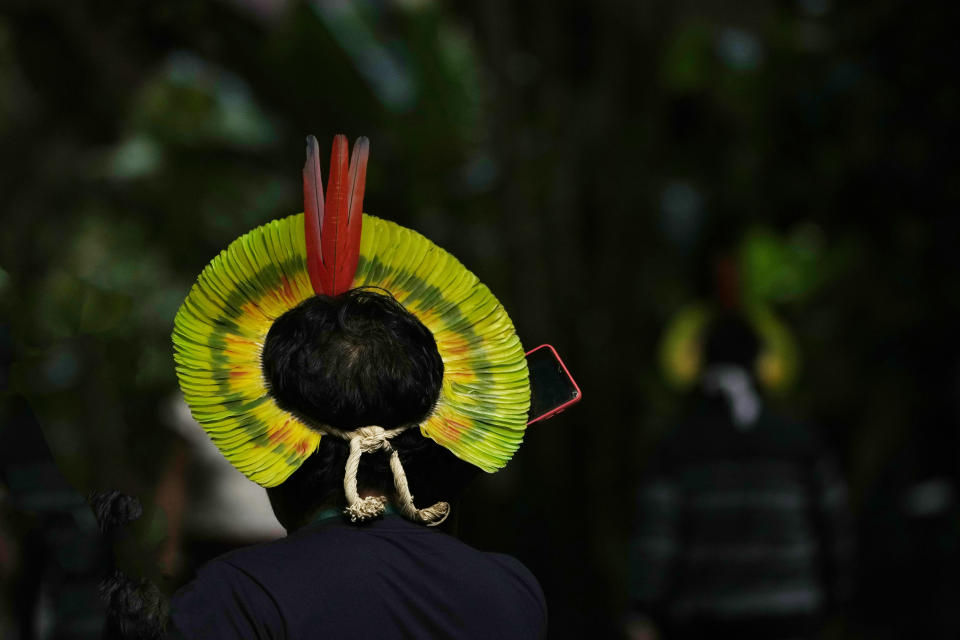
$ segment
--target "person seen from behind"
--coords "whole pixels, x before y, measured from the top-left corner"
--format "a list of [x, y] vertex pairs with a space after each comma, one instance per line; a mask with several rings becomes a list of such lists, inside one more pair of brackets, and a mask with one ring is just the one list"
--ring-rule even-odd
[[843, 602], [849, 591], [852, 531], [844, 482], [835, 461], [815, 432], [805, 425], [770, 412], [758, 389], [755, 365], [762, 346], [751, 324], [731, 311], [717, 316], [707, 329], [703, 353], [704, 366], [690, 411], [659, 447], [636, 495], [635, 522], [630, 542], [628, 635], [635, 639], [737, 638], [769, 640], [815, 638], [824, 619]]
[[[369, 141], [359, 138], [349, 161], [346, 136], [335, 137], [325, 198], [316, 139], [309, 137], [303, 179], [306, 212], [271, 222], [240, 237], [206, 267], [178, 312], [173, 333], [178, 379], [191, 413], [227, 460], [249, 479], [267, 488], [272, 509], [289, 534], [285, 538], [233, 551], [202, 566], [194, 580], [174, 594], [155, 637], [213, 640], [220, 638], [377, 638], [524, 639], [545, 637], [547, 616], [543, 594], [534, 576], [514, 557], [478, 551], [440, 529], [465, 486], [480, 471], [494, 472], [506, 465], [522, 442], [530, 404], [529, 376], [523, 348], [508, 315], [489, 289], [452, 256], [415, 232], [361, 212]], [[137, 613], [124, 609], [137, 584], [111, 591], [111, 606], [121, 638]]]

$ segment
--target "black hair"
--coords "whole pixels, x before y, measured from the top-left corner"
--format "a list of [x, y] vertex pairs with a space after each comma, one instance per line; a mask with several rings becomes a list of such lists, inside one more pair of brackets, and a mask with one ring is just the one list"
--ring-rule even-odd
[[[444, 366], [432, 334], [419, 320], [386, 292], [361, 287], [334, 297], [320, 295], [309, 298], [277, 319], [268, 333], [261, 360], [270, 393], [280, 406], [317, 428], [326, 425], [345, 431], [375, 424], [386, 429], [422, 423], [432, 412], [441, 391]], [[423, 436], [415, 425], [392, 439], [390, 444], [399, 452], [412, 492], [422, 504], [453, 498], [474, 474], [473, 468]], [[342, 502], [344, 468], [349, 449], [347, 442], [332, 435], [323, 436], [318, 449], [281, 485], [272, 490], [271, 498], [283, 503], [284, 510], [309, 511], [337, 497]], [[390, 493], [394, 484], [386, 454], [378, 453], [361, 457], [358, 478], [359, 487]]]
[[388, 429], [423, 421], [431, 412], [438, 398], [443, 375], [443, 364], [431, 332], [393, 298], [367, 289], [354, 289], [334, 298], [320, 295], [309, 298], [277, 319], [269, 331], [263, 350], [263, 368], [271, 394], [280, 406], [312, 422], [348, 431], [373, 424]]
[[716, 318], [709, 326], [706, 333], [704, 351], [704, 360], [706, 364], [729, 363], [739, 365], [752, 373], [760, 348], [760, 341], [753, 327], [744, 319], [738, 315], [727, 313]]

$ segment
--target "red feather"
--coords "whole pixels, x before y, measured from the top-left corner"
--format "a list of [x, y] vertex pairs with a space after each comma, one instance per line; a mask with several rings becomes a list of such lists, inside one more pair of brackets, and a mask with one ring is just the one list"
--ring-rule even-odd
[[325, 278], [325, 271], [321, 249], [321, 232], [324, 215], [324, 204], [322, 182], [319, 161], [319, 149], [317, 139], [311, 135], [307, 137], [306, 159], [303, 171], [304, 210], [305, 236], [308, 271], [313, 289], [318, 294], [322, 294], [325, 290], [324, 282]]
[[739, 271], [733, 255], [727, 254], [720, 257], [716, 262], [715, 273], [718, 300], [722, 308], [727, 311], [735, 310], [741, 303], [740, 296], [740, 282]]
[[332, 147], [330, 177], [325, 203], [320, 174], [317, 141], [312, 135], [307, 140], [307, 157], [303, 172], [305, 229], [308, 271], [315, 293], [335, 296], [351, 288], [359, 257], [359, 249], [362, 226], [362, 205], [369, 148], [369, 142], [364, 136], [357, 140], [351, 161], [347, 164], [348, 144], [346, 137], [341, 134], [336, 136]]
[[362, 224], [363, 202], [367, 164], [369, 153], [369, 140], [365, 137], [360, 137], [355, 143], [349, 169], [349, 190], [347, 202], [348, 219], [347, 226], [347, 232], [343, 237], [344, 241], [342, 247], [343, 260], [338, 262], [338, 271], [342, 267], [342, 273], [338, 273], [337, 284], [343, 282], [347, 289], [352, 282], [358, 263]]

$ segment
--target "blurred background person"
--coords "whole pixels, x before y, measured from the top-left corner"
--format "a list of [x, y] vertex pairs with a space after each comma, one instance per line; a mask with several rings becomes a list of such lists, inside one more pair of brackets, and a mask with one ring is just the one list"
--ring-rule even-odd
[[850, 594], [852, 527], [845, 484], [833, 457], [810, 428], [769, 411], [760, 393], [757, 372], [762, 347], [758, 333], [744, 315], [722, 310], [708, 321], [703, 342], [703, 370], [687, 416], [669, 433], [654, 454], [637, 496], [635, 526], [630, 543], [629, 580], [631, 613], [628, 631], [632, 638], [653, 638], [659, 629], [667, 639], [732, 638], [767, 640], [816, 637], [825, 616], [833, 612]]
[[15, 347], [10, 340], [9, 327], [0, 317], [0, 598], [0, 640], [97, 640], [101, 638], [105, 608], [99, 599], [98, 586], [109, 563], [110, 552], [100, 535], [94, 516], [81, 494], [68, 483], [57, 467], [34, 412], [24, 397], [11, 388], [9, 375]]

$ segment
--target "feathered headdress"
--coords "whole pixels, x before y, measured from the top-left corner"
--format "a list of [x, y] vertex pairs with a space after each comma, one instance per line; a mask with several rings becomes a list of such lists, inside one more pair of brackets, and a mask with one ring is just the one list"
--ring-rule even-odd
[[[371, 286], [386, 290], [433, 333], [444, 367], [441, 394], [431, 415], [419, 426], [421, 433], [483, 471], [494, 472], [506, 464], [522, 442], [531, 397], [525, 354], [509, 316], [486, 286], [450, 254], [416, 232], [361, 212], [370, 142], [365, 138], [357, 139], [349, 162], [347, 137], [339, 135], [334, 138], [327, 192], [324, 198], [317, 140], [309, 136], [303, 173], [304, 213], [273, 221], [251, 231], [234, 241], [203, 270], [176, 316], [173, 337], [177, 375], [190, 410], [226, 458], [250, 479], [268, 488], [281, 483], [312, 454], [325, 434], [345, 438], [352, 443], [345, 484], [350, 515], [360, 520], [382, 511], [383, 500], [357, 497], [355, 467], [361, 453], [381, 449], [392, 451], [388, 440], [400, 430], [386, 431], [375, 425], [345, 433], [327, 425], [309, 425], [279, 406], [271, 395], [260, 363], [267, 334], [275, 319], [315, 294], [335, 296], [354, 287]], [[391, 460], [402, 509], [408, 516], [434, 525], [447, 515], [445, 502], [423, 510], [415, 510], [395, 451]]]
[[739, 271], [735, 262], [728, 255], [717, 262], [714, 274], [716, 300], [712, 303], [700, 302], [685, 306], [674, 315], [663, 334], [660, 347], [660, 364], [668, 383], [679, 388], [691, 387], [702, 374], [704, 341], [707, 331], [719, 314], [735, 314], [741, 317], [752, 327], [760, 342], [760, 349], [753, 373], [768, 391], [779, 392], [788, 389], [796, 377], [799, 359], [795, 342], [787, 327], [781, 322], [771, 308], [759, 302], [749, 303], [744, 300], [741, 292]]

